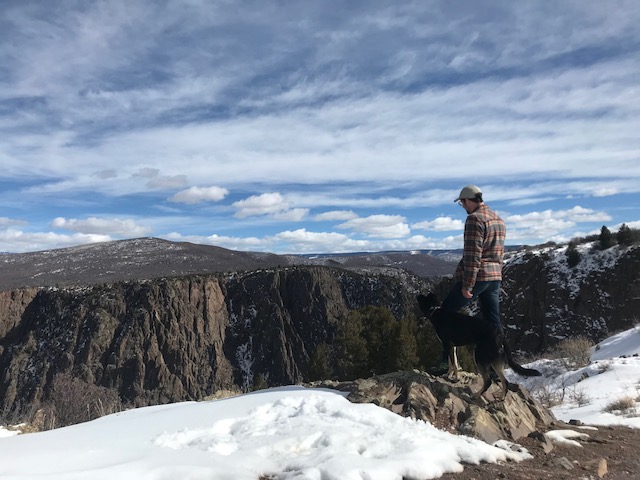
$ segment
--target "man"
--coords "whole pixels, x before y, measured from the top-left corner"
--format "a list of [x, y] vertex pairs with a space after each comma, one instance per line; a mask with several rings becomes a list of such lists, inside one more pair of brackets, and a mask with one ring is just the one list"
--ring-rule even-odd
[[455, 284], [443, 302], [442, 308], [452, 311], [457, 311], [474, 301], [478, 299], [483, 317], [491, 322], [498, 334], [502, 334], [503, 330], [500, 318], [499, 295], [502, 277], [502, 270], [506, 229], [504, 221], [491, 209], [483, 202], [482, 193], [479, 187], [471, 184], [463, 188], [454, 202], [458, 202], [468, 214], [465, 224], [464, 233], [464, 248], [463, 257], [458, 265], [454, 276]]

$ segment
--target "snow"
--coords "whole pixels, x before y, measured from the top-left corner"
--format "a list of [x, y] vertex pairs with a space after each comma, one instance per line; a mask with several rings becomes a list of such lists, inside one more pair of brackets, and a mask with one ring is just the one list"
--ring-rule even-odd
[[567, 445], [579, 447], [583, 446], [577, 441], [573, 439], [577, 438], [583, 440], [590, 438], [588, 434], [579, 432], [572, 430], [562, 430], [553, 430], [545, 433], [545, 437], [552, 441], [554, 443], [562, 445]]
[[[83, 479], [198, 480], [203, 479], [256, 480], [262, 478], [325, 480], [380, 480], [405, 478], [422, 479], [437, 478], [446, 472], [459, 472], [468, 464], [525, 460], [532, 456], [521, 447], [502, 441], [490, 445], [479, 440], [439, 430], [425, 422], [402, 417], [372, 404], [352, 404], [338, 391], [290, 386], [256, 392], [222, 400], [180, 403], [135, 409], [104, 417], [94, 421], [46, 432], [18, 435], [13, 431], [0, 429], [0, 477], [4, 480], [31, 479], [66, 480]], [[639, 412], [623, 415], [603, 412], [603, 408], [617, 396], [630, 395], [638, 401], [640, 386], [640, 358], [632, 355], [640, 354], [640, 326], [606, 339], [593, 349], [591, 365], [574, 371], [559, 371], [548, 359], [529, 364], [545, 371], [544, 388], [564, 390], [564, 402], [552, 409], [557, 418], [566, 421], [576, 419], [591, 425], [619, 424], [640, 427]], [[552, 442], [577, 445], [589, 434], [568, 429], [546, 433]], [[580, 387], [590, 402], [578, 407], [566, 392]], [[540, 388], [539, 377], [528, 379], [513, 376], [512, 381], [521, 382], [531, 389]]]
[[[519, 382], [534, 394], [543, 390], [556, 394], [563, 402], [551, 409], [557, 419], [567, 422], [574, 419], [589, 425], [623, 425], [640, 429], [640, 325], [615, 335], [601, 342], [591, 349], [591, 362], [588, 366], [568, 371], [561, 369], [556, 361], [542, 360], [527, 365], [542, 371], [543, 377], [531, 377], [526, 379], [512, 374], [507, 375], [510, 381]], [[632, 398], [635, 402], [635, 407], [626, 412], [609, 412], [605, 410], [611, 403], [622, 398]]]
[[372, 404], [352, 404], [337, 391], [294, 387], [285, 387], [256, 392], [229, 399], [204, 402], [190, 402], [136, 409], [104, 417], [94, 421], [55, 430], [0, 439], [0, 476], [3, 480], [20, 479], [130, 479], [159, 480], [176, 478], [193, 480], [204, 479], [256, 480], [263, 475], [274, 475], [286, 479], [356, 479], [437, 478], [445, 472], [461, 471], [464, 463], [518, 461], [531, 457], [526, 451], [512, 451], [507, 443], [500, 448], [469, 437], [455, 435], [439, 430], [425, 422], [402, 417]]

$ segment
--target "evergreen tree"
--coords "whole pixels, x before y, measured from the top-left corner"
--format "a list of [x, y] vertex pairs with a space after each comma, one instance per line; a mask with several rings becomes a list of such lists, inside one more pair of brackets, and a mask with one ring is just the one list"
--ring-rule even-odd
[[567, 259], [568, 265], [571, 268], [575, 267], [579, 263], [581, 259], [580, 253], [577, 249], [575, 242], [571, 241], [568, 245], [566, 252]]
[[617, 233], [616, 237], [619, 244], [624, 246], [628, 246], [632, 245], [634, 240], [634, 236], [632, 231], [627, 225], [623, 223]]
[[369, 353], [366, 342], [362, 335], [363, 323], [363, 315], [358, 311], [351, 311], [347, 316], [341, 319], [338, 324], [338, 329], [336, 337], [336, 367], [338, 380], [350, 380], [362, 377], [368, 376]]
[[602, 226], [599, 238], [598, 238], [600, 250], [605, 250], [611, 247], [616, 243], [611, 232], [606, 226]]
[[393, 353], [392, 357], [394, 362], [393, 366], [393, 370], [409, 370], [417, 367], [419, 362], [418, 355], [418, 350], [416, 332], [416, 322], [414, 317], [410, 317], [399, 321], [397, 325], [393, 346]]
[[255, 391], [261, 390], [269, 388], [268, 382], [267, 381], [265, 377], [262, 373], [259, 373], [254, 376], [253, 387], [252, 385], [252, 390]]
[[360, 310], [362, 317], [362, 335], [366, 342], [369, 355], [369, 361], [368, 365], [370, 373], [376, 374], [387, 373], [393, 370], [394, 358], [397, 348], [395, 344], [396, 338], [397, 322], [390, 310], [384, 307], [367, 306]]
[[333, 371], [331, 365], [328, 345], [324, 341], [323, 343], [318, 344], [313, 353], [310, 359], [308, 370], [307, 380], [310, 381], [332, 379]]

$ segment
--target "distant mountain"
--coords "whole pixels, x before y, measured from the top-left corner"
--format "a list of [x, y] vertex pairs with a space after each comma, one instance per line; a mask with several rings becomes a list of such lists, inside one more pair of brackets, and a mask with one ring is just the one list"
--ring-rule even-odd
[[380, 273], [403, 269], [426, 278], [436, 278], [453, 273], [456, 263], [451, 261], [452, 250], [435, 253], [431, 251], [366, 253], [304, 256], [300, 255], [279, 255], [268, 253], [235, 251], [213, 246], [181, 242], [173, 242], [156, 238], [139, 238], [135, 239], [90, 244], [75, 247], [28, 253], [0, 255], [0, 291], [21, 287], [84, 285], [107, 283], [124, 280], [136, 280], [185, 275], [245, 271], [281, 266], [304, 265], [323, 265], [339, 267], [355, 271], [368, 271], [372, 269]]
[[454, 273], [456, 266], [461, 257], [462, 250], [415, 250], [411, 251], [365, 252], [338, 254], [321, 254], [304, 256], [309, 264], [342, 267], [357, 270], [382, 267], [403, 269], [425, 278], [437, 278]]

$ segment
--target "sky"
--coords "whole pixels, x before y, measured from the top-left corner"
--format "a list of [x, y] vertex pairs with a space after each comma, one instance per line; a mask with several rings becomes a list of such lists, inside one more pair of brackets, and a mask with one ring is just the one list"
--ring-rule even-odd
[[466, 184], [479, 185], [487, 203], [506, 220], [509, 245], [559, 242], [598, 232], [604, 224], [614, 232], [623, 223], [640, 229], [640, 29], [640, 10], [635, 0], [542, 2], [477, 1], [355, 1], [107, 0], [3, 0], [0, 12], [0, 252], [25, 252], [145, 236], [272, 253], [314, 253], [461, 248], [465, 211], [452, 201]]
[[[428, 423], [403, 417], [373, 404], [352, 404], [338, 391], [289, 386], [259, 391], [223, 400], [179, 403], [128, 410], [85, 423], [45, 432], [21, 435], [0, 427], [0, 476], [4, 479], [93, 480], [167, 480], [171, 478], [194, 480], [255, 480], [262, 475], [273, 475], [282, 480], [362, 480], [390, 480], [399, 478], [436, 479], [446, 472], [459, 472], [467, 464], [503, 461], [537, 461], [524, 447], [503, 441], [490, 445], [479, 440], [437, 429]], [[510, 382], [543, 382], [551, 392], [565, 391], [564, 401], [552, 409], [556, 418], [567, 422], [572, 419], [581, 420], [587, 427], [574, 429], [557, 428], [546, 434], [551, 442], [577, 445], [588, 438], [591, 429], [614, 424], [640, 428], [640, 400], [638, 393], [640, 375], [640, 330], [639, 326], [606, 339], [592, 350], [591, 365], [577, 370], [559, 371], [550, 360], [540, 360], [531, 365], [543, 370], [543, 376], [525, 380], [508, 370]], [[611, 402], [628, 396], [636, 400], [635, 412], [603, 412]], [[542, 386], [529, 383], [532, 390]], [[573, 400], [582, 398], [581, 407]]]

